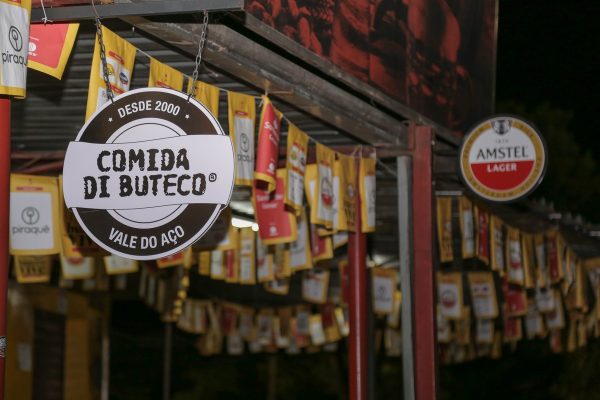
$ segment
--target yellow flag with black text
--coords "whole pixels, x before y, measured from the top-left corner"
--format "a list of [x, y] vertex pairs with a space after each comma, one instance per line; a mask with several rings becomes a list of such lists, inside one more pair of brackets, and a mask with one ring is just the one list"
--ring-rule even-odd
[[12, 174], [10, 184], [10, 252], [14, 255], [43, 255], [56, 254], [60, 252], [59, 227], [59, 209], [57, 179], [53, 177], [46, 177], [16, 174]]
[[228, 92], [228, 100], [229, 132], [234, 144], [234, 149], [236, 157], [236, 172], [235, 185], [252, 186], [254, 176], [255, 142], [254, 136], [256, 111], [255, 100], [253, 96], [231, 92]]
[[0, 51], [2, 55], [2, 62], [0, 65], [0, 95], [14, 96], [18, 98], [24, 98], [26, 94], [27, 60], [28, 58], [29, 31], [31, 8], [31, 0], [0, 0]]
[[182, 73], [171, 67], [165, 64], [160, 62], [154, 58], [151, 58], [150, 65], [150, 70], [149, 74], [148, 87], [154, 87], [167, 88], [180, 91], [182, 90], [184, 77]]
[[[136, 48], [131, 44], [102, 25], [102, 34], [105, 47], [105, 53], [108, 72], [108, 81], [115, 97], [129, 90], [131, 82], [136, 52]], [[100, 56], [100, 48], [97, 35], [96, 36], [95, 44], [90, 75], [86, 113], [86, 120], [108, 100], [107, 93], [107, 89], [104, 79], [104, 72], [102, 62]]]
[[[219, 112], [219, 102], [220, 88], [200, 81], [196, 81], [195, 88], [192, 96], [209, 109], [209, 110], [217, 119]], [[191, 87], [192, 82], [190, 79], [188, 82], [188, 93]]]
[[362, 232], [366, 233], [375, 231], [376, 217], [375, 211], [376, 195], [376, 178], [375, 174], [376, 168], [376, 158], [361, 158], [359, 171], [360, 177], [360, 196]]

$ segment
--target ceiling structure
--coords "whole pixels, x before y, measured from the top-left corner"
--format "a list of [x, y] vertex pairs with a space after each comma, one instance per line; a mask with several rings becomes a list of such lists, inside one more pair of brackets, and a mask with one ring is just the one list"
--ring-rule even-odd
[[[317, 141], [341, 151], [351, 151], [360, 145], [377, 147], [380, 160], [377, 176], [377, 234], [371, 239], [379, 262], [396, 262], [398, 245], [397, 212], [397, 186], [395, 176], [395, 156], [410, 154], [411, 147], [408, 138], [407, 120], [401, 116], [379, 109], [373, 101], [363, 98], [322, 73], [306, 66], [281, 49], [258, 37], [252, 37], [252, 32], [245, 30], [241, 16], [228, 13], [219, 13], [212, 17], [200, 80], [221, 87], [219, 121], [227, 129], [227, 99], [225, 90], [259, 96], [267, 90], [275, 105], [291, 121]], [[27, 171], [57, 173], [61, 170], [64, 151], [84, 123], [95, 31], [88, 6], [77, 6], [78, 11], [89, 16], [83, 19], [75, 45], [62, 82], [32, 70], [28, 74], [28, 96], [26, 101], [13, 101], [13, 159], [16, 169], [23, 168]], [[129, 15], [123, 19], [102, 19], [105, 25], [138, 48], [131, 88], [146, 87], [151, 56], [188, 75], [192, 74], [199, 33], [199, 12], [185, 15], [143, 18]], [[435, 181], [437, 193], [457, 195], [464, 191], [458, 178], [455, 161], [458, 142], [455, 137], [438, 129], [434, 152]], [[550, 213], [533, 212], [531, 207], [509, 208], [498, 209], [508, 222], [530, 226], [547, 226]], [[253, 212], [247, 189], [235, 190], [232, 206], [241, 215], [251, 216]], [[90, 3], [79, 0], [45, 0], [46, 7]], [[582, 237], [581, 251], [592, 255], [597, 241]], [[165, 1], [116, 0], [121, 5], [146, 3], [157, 7]], [[73, 7], [63, 7], [62, 15], [72, 15]], [[582, 234], [575, 229], [571, 238], [574, 243]], [[178, 2], [188, 7], [198, 7], [192, 2], [185, 0]], [[33, 12], [33, 21], [41, 15], [38, 9]], [[219, 1], [204, 0], [216, 7]], [[41, 169], [36, 170], [36, 164], [45, 161]], [[285, 131], [282, 138], [282, 148], [285, 149]]]
[[[28, 88], [26, 101], [12, 101], [12, 129], [13, 171], [18, 172], [59, 174], [62, 169], [62, 160], [69, 141], [73, 141], [84, 122], [92, 57], [95, 41], [95, 28], [92, 21], [82, 21], [71, 57], [61, 81], [33, 70], [28, 71]], [[131, 88], [147, 87], [150, 56], [190, 76], [194, 68], [194, 57], [180, 49], [162, 42], [125, 22], [115, 19], [102, 21], [106, 26], [139, 49], [132, 77]], [[329, 120], [336, 120], [336, 115], [325, 116], [321, 111], [315, 112], [323, 118], [318, 118], [295, 106], [293, 102], [283, 101], [290, 93], [286, 91], [273, 90], [268, 93], [274, 104], [287, 118], [316, 141], [341, 151], [353, 151], [359, 146], [369, 146], [364, 141], [337, 128]], [[381, 161], [382, 168], [378, 168], [378, 212], [377, 216], [378, 234], [372, 239], [374, 251], [381, 254], [377, 260], [394, 260], [397, 256], [396, 197], [395, 163], [393, 159]], [[227, 90], [257, 96], [263, 95], [265, 91], [212, 64], [204, 63], [198, 79], [221, 88], [218, 119], [226, 132], [228, 127], [227, 114]], [[238, 215], [252, 218], [253, 213], [249, 191], [245, 188], [235, 188], [231, 206]], [[285, 149], [287, 132], [282, 132], [281, 149]], [[371, 152], [370, 147], [364, 147], [364, 151]]]

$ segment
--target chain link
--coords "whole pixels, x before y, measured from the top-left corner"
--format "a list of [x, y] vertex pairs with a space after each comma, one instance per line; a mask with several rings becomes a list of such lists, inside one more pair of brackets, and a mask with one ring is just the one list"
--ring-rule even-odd
[[107, 99], [114, 103], [114, 96], [110, 82], [109, 77], [109, 71], [106, 58], [106, 52], [104, 43], [103, 39], [102, 28], [101, 30], [102, 25], [99, 17], [97, 16], [95, 20], [96, 29], [97, 31], [98, 41], [100, 48], [100, 55], [101, 63], [103, 71], [103, 78], [106, 88], [106, 93]]
[[203, 19], [202, 26], [198, 48], [198, 51], [195, 60], [195, 67], [192, 76], [192, 81], [188, 95], [188, 103], [191, 97], [191, 96], [195, 94], [196, 87], [196, 83], [198, 79], [200, 66], [202, 61], [202, 54], [205, 46], [208, 28], [209, 17], [209, 13], [205, 10], [203, 13]]

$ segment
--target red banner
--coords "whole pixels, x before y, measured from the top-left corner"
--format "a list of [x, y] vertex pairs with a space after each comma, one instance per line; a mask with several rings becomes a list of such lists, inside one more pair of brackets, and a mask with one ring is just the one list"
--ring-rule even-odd
[[263, 99], [263, 107], [260, 120], [258, 144], [255, 171], [254, 175], [255, 180], [267, 183], [267, 191], [271, 192], [275, 190], [276, 182], [276, 174], [278, 158], [278, 153], [280, 137], [281, 120], [281, 115], [276, 110], [266, 95]]
[[274, 193], [271, 193], [267, 190], [256, 187], [254, 189], [254, 197], [256, 218], [259, 225], [259, 234], [263, 244], [267, 245], [283, 243], [288, 243], [296, 241], [297, 235], [297, 228], [295, 214], [286, 211], [284, 202], [285, 180], [285, 169], [277, 170], [276, 189]]
[[30, 31], [28, 61], [28, 67], [50, 75], [58, 79], [61, 79], [75, 40], [79, 24], [65, 24], [53, 23], [51, 24], [31, 24]]

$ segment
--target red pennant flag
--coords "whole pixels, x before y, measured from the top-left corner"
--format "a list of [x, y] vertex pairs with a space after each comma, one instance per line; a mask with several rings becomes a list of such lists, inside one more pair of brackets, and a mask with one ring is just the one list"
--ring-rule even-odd
[[31, 24], [30, 29], [28, 67], [42, 72], [61, 80], [65, 67], [74, 44], [79, 24], [64, 24]]
[[277, 179], [276, 190], [273, 194], [257, 187], [254, 188], [254, 205], [256, 218], [259, 225], [259, 233], [262, 243], [267, 245], [296, 242], [297, 238], [297, 225], [295, 213], [287, 212], [284, 204], [285, 176], [285, 169], [281, 169], [277, 171]]
[[260, 120], [258, 144], [255, 171], [254, 176], [256, 181], [267, 182], [267, 192], [272, 192], [276, 186], [276, 175], [278, 158], [280, 135], [281, 115], [273, 106], [266, 95], [263, 99], [263, 106]]

